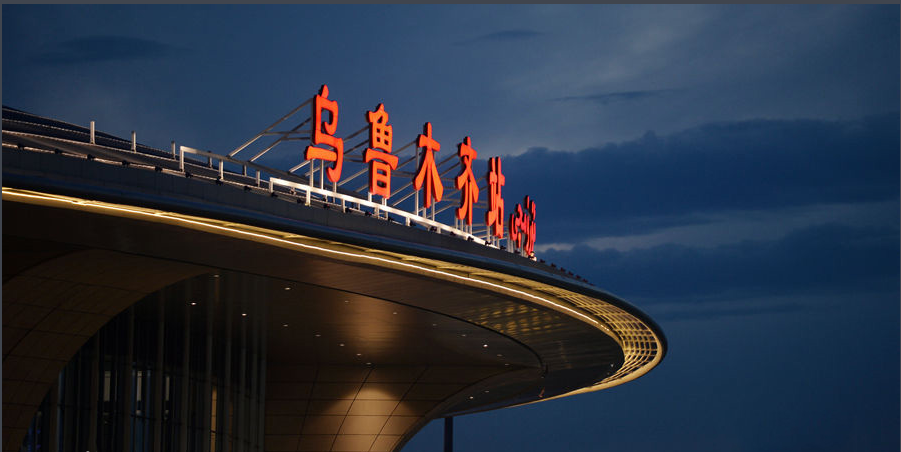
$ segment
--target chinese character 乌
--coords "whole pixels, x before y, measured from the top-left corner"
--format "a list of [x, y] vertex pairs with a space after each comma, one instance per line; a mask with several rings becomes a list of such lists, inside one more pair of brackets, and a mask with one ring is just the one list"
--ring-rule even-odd
[[[314, 97], [313, 128], [312, 145], [306, 147], [305, 154], [305, 160], [318, 159], [335, 163], [327, 171], [328, 180], [336, 184], [340, 179], [344, 151], [343, 140], [334, 136], [337, 128], [338, 114], [338, 105], [336, 101], [327, 99], [329, 92], [327, 85], [322, 85], [319, 94]], [[322, 116], [323, 111], [330, 113], [330, 122], [324, 122]], [[329, 146], [333, 149], [318, 147], [323, 145]]]

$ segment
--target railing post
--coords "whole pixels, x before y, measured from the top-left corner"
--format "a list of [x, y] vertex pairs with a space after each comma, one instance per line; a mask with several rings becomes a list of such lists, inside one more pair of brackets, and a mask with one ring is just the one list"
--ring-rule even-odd
[[132, 152], [136, 152], [136, 133], [137, 132], [133, 131], [131, 133], [132, 138], [131, 143], [131, 148]]
[[91, 144], [95, 144], [95, 121], [91, 120], [93, 121], [90, 121], [90, 142]]
[[175, 158], [177, 157], [176, 148], [176, 143], [173, 139], [171, 142], [172, 155], [174, 159]]

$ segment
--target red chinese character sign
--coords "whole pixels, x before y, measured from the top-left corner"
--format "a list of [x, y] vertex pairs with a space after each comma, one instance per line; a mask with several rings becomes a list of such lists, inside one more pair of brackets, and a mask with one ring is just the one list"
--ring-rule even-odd
[[[328, 180], [336, 184], [340, 179], [344, 153], [343, 140], [334, 136], [337, 128], [338, 114], [338, 105], [336, 101], [328, 99], [329, 91], [327, 85], [322, 85], [320, 93], [314, 97], [313, 128], [312, 145], [306, 147], [305, 160], [317, 159], [334, 163], [327, 171]], [[323, 122], [323, 111], [328, 112], [330, 116], [329, 122]], [[332, 149], [317, 146], [330, 146]]]
[[472, 163], [477, 157], [477, 153], [471, 146], [471, 139], [467, 135], [462, 143], [458, 144], [458, 156], [460, 157], [462, 168], [461, 173], [455, 178], [455, 187], [461, 191], [461, 203], [459, 208], [455, 212], [458, 219], [465, 220], [465, 224], [472, 225], [472, 213], [473, 207], [478, 199], [479, 189], [475, 177], [472, 172]]
[[390, 187], [391, 171], [397, 168], [398, 162], [398, 157], [391, 154], [392, 150], [393, 130], [392, 126], [388, 124], [388, 114], [384, 111], [384, 104], [379, 104], [375, 111], [367, 112], [366, 118], [370, 125], [370, 134], [369, 147], [365, 152], [364, 161], [370, 164], [370, 175], [369, 192], [387, 199], [391, 193]]
[[503, 237], [503, 220], [504, 210], [503, 199], [501, 195], [501, 188], [505, 183], [505, 178], [501, 170], [501, 161], [499, 157], [494, 157], [489, 159], [489, 170], [487, 177], [489, 190], [488, 207], [485, 217], [486, 225], [491, 235], [499, 239]]
[[[528, 195], [522, 204], [515, 205], [506, 225], [504, 199], [501, 193], [506, 182], [499, 156], [488, 159], [487, 173], [476, 178], [472, 165], [479, 155], [472, 146], [471, 137], [467, 136], [456, 146], [461, 170], [454, 179], [454, 186], [460, 193], [459, 205], [455, 210], [456, 223], [454, 227], [435, 223], [435, 216], [453, 207], [449, 205], [439, 208], [445, 192], [435, 153], [440, 151], [441, 145], [433, 136], [432, 124], [427, 122], [415, 141], [394, 149], [394, 131], [384, 104], [378, 104], [374, 110], [365, 112], [367, 126], [347, 136], [347, 140], [369, 129], [369, 139], [353, 146], [348, 152], [351, 166], [361, 163], [369, 166], [368, 199], [361, 197], [360, 192], [368, 185], [363, 185], [354, 190], [337, 190], [337, 186], [364, 174], [366, 168], [353, 168], [353, 175], [341, 180], [344, 158], [344, 140], [336, 136], [339, 110], [337, 101], [329, 98], [328, 85], [322, 85], [317, 95], [262, 132], [254, 139], [232, 152], [230, 157], [262, 136], [283, 135], [276, 142], [253, 157], [250, 162], [269, 150], [281, 141], [297, 139], [291, 135], [305, 133], [297, 130], [310, 121], [312, 126], [310, 143], [305, 149], [305, 162], [290, 169], [289, 174], [319, 159], [322, 163], [320, 177], [328, 176], [328, 180], [334, 184], [331, 191], [313, 183], [313, 175], [320, 165], [313, 165], [309, 184], [270, 177], [270, 192], [274, 193], [273, 184], [289, 188], [292, 196], [295, 189], [306, 190], [307, 205], [315, 195], [328, 208], [331, 203], [354, 203], [357, 209], [373, 209], [367, 215], [392, 220], [389, 215], [404, 217], [407, 225], [420, 224], [434, 231], [447, 231], [454, 235], [460, 232], [469, 239], [495, 246], [506, 236], [508, 249], [529, 256], [533, 256], [536, 233], [536, 205]], [[392, 173], [396, 174], [415, 158], [406, 159], [402, 164], [398, 154], [415, 144], [417, 167], [411, 182], [396, 191], [402, 192], [413, 186], [414, 193], [392, 193]], [[287, 132], [271, 132], [273, 128], [304, 107], [307, 103], [312, 103], [312, 114], [299, 125]], [[485, 229], [474, 236], [474, 209], [485, 206], [484, 222]], [[481, 176], [487, 183], [488, 198], [486, 204], [479, 205]], [[414, 213], [402, 211], [397, 206], [413, 195]], [[401, 198], [389, 206], [386, 200], [393, 195]], [[425, 218], [423, 207], [432, 209], [431, 218]], [[372, 195], [382, 196], [381, 203], [374, 202]], [[419, 190], [423, 190], [424, 200], [419, 203]], [[354, 151], [364, 148], [361, 156]]]
[[535, 202], [528, 196], [526, 196], [523, 205], [517, 204], [514, 213], [510, 215], [509, 230], [509, 242], [514, 250], [522, 250], [528, 257], [533, 255], [536, 236], [536, 224], [535, 220], [536, 212]]
[[440, 144], [432, 138], [432, 126], [430, 122], [424, 123], [423, 134], [418, 135], [417, 146], [424, 149], [424, 153], [415, 177], [413, 181], [414, 189], [419, 190], [424, 184], [426, 188], [425, 192], [424, 207], [430, 207], [433, 199], [436, 203], [442, 200], [443, 194], [443, 188], [435, 159], [433, 153], [440, 151]]

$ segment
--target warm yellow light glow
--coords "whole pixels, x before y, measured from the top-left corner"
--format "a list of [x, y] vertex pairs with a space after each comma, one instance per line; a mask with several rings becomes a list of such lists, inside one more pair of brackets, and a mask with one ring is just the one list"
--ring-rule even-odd
[[[414, 258], [407, 256], [306, 237], [258, 227], [133, 206], [129, 206], [3, 187], [2, 192], [4, 199], [13, 199], [26, 202], [64, 206], [69, 205], [80, 209], [102, 211], [110, 214], [131, 215], [188, 227], [266, 242], [341, 259], [369, 263], [383, 267], [400, 267], [422, 274], [430, 274], [442, 279], [456, 280], [468, 285], [479, 286], [534, 302], [571, 316], [594, 326], [611, 337], [621, 346], [626, 354], [633, 353], [624, 344], [620, 331], [629, 326], [622, 326], [626, 323], [609, 320], [625, 316], [629, 317], [629, 322], [643, 325], [641, 321], [630, 314], [601, 300], [590, 299], [618, 312], [608, 318], [595, 309], [587, 310], [607, 320], [602, 321], [582, 311], [584, 307], [578, 309], [565, 305], [573, 303], [567, 297], [576, 293], [557, 288], [553, 294], [561, 293], [557, 301], [506, 285], [455, 273], [449, 269], [472, 274], [478, 274], [497, 281], [512, 283], [513, 279], [522, 279], [503, 274], [470, 267], [465, 265], [444, 262], [440, 265], [445, 268], [430, 268], [422, 264], [405, 260]], [[649, 332], [656, 344], [652, 360], [636, 351], [636, 356], [626, 358], [636, 363], [635, 369], [626, 370], [625, 374], [616, 375], [594, 385], [571, 393], [592, 391], [626, 382], [645, 374], [661, 360], [662, 343], [650, 328], [645, 326], [642, 330]], [[315, 241], [323, 246], [300, 242], [301, 240]]]
[[[197, 225], [293, 246], [328, 253], [381, 262], [410, 268], [485, 286], [527, 297], [555, 307], [576, 316], [596, 326], [601, 326], [598, 321], [578, 311], [538, 296], [519, 290], [493, 283], [438, 270], [426, 268], [421, 266], [405, 262], [390, 260], [379, 257], [330, 249], [317, 246], [290, 241], [281, 238], [229, 227], [213, 224], [214, 220], [200, 221], [187, 218], [178, 214], [158, 211], [147, 211], [141, 208], [131, 207], [124, 207], [96, 201], [69, 199], [42, 194], [38, 195], [26, 193], [21, 191], [4, 187], [3, 194], [12, 196], [33, 198], [47, 201], [67, 203], [107, 210], [120, 211], [143, 216], [156, 216], [179, 222]], [[284, 290], [290, 290], [289, 286]]]

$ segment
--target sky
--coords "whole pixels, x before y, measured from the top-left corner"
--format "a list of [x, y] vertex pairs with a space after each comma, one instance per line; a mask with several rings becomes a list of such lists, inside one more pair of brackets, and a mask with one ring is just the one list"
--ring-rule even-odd
[[[897, 451], [899, 447], [899, 152], [899, 5], [565, 5], [519, 5], [25, 6], [3, 5], [3, 105], [83, 125], [94, 119], [99, 130], [127, 138], [134, 129], [140, 142], [167, 150], [170, 141], [225, 154], [316, 93], [324, 82], [340, 105], [339, 136], [365, 126], [363, 113], [384, 102], [396, 135], [415, 138], [427, 120], [448, 149], [469, 135], [480, 158], [502, 156], [508, 211], [528, 193], [537, 203], [537, 257], [562, 265], [641, 309], [657, 321], [669, 340], [669, 354], [657, 368], [637, 380], [608, 390], [526, 406], [458, 417], [455, 421], [455, 449], [471, 451], [621, 450], [828, 451]], [[403, 450], [407, 452], [439, 450], [443, 424], [430, 423]]]

